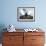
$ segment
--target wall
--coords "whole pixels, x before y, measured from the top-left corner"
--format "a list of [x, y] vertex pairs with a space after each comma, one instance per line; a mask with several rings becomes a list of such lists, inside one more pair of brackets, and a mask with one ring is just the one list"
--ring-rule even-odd
[[[21, 1], [17, 0], [0, 0], [1, 4], [1, 9], [0, 22], [0, 26], [2, 24], [6, 26], [10, 24], [12, 24], [17, 28], [28, 28], [31, 27], [29, 28], [34, 27], [40, 27], [38, 26], [46, 28], [46, 8], [45, 3], [46, 5], [46, 0], [19, 0]], [[18, 22], [17, 19], [17, 7], [25, 7], [23, 6], [27, 7], [25, 6], [30, 7], [35, 7], [35, 22]]]

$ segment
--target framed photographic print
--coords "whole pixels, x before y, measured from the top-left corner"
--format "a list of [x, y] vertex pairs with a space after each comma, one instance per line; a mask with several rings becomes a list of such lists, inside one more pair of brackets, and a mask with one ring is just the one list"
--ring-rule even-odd
[[18, 7], [17, 10], [17, 20], [21, 22], [34, 22], [35, 20], [35, 7]]

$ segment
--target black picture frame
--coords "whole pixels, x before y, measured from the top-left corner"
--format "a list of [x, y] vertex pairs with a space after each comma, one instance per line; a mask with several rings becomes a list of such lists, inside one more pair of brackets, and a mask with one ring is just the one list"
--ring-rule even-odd
[[17, 21], [22, 22], [34, 22], [35, 20], [35, 7], [18, 7], [17, 10]]

